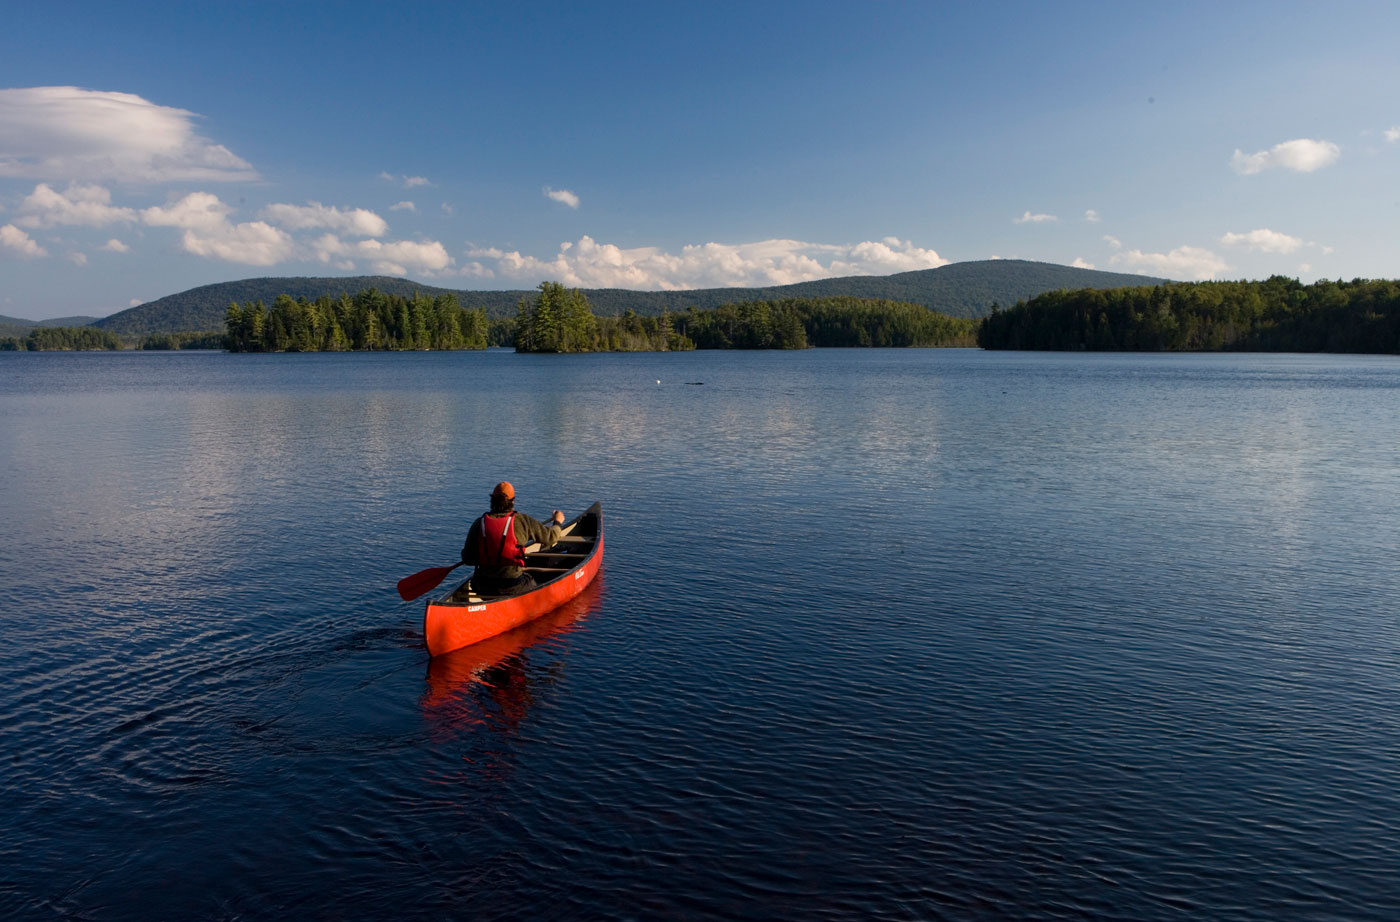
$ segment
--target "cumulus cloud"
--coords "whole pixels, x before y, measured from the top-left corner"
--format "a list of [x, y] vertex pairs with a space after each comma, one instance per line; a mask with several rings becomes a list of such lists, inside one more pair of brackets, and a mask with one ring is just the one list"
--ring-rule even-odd
[[474, 261], [466, 267], [467, 274], [490, 278], [502, 277], [532, 282], [549, 278], [576, 287], [613, 287], [646, 290], [671, 290], [714, 287], [765, 287], [840, 276], [885, 274], [931, 268], [949, 263], [935, 252], [892, 237], [850, 245], [828, 245], [789, 240], [771, 240], [735, 245], [713, 243], [686, 246], [677, 254], [652, 247], [625, 249], [584, 236], [575, 244], [566, 242], [551, 260], [486, 247], [467, 251]]
[[1247, 154], [1236, 148], [1229, 165], [1241, 175], [1251, 175], [1270, 169], [1286, 169], [1302, 172], [1312, 172], [1334, 163], [1340, 156], [1340, 147], [1333, 142], [1311, 139], [1296, 139], [1281, 143], [1268, 150]]
[[577, 209], [580, 204], [580, 200], [578, 196], [571, 191], [564, 189], [555, 190], [547, 186], [543, 188], [544, 196], [554, 201], [564, 204], [573, 209]]
[[1386, 140], [1391, 143], [1400, 142], [1400, 126], [1395, 126], [1388, 129], [1384, 130], [1383, 134]]
[[1104, 235], [1102, 239], [1113, 249], [1120, 249], [1122, 245], [1121, 241], [1113, 235]]
[[1071, 264], [1072, 267], [1091, 270], [1095, 268], [1094, 264], [1087, 262], [1081, 257], [1076, 257]]
[[455, 211], [454, 207], [450, 203], [444, 202], [440, 205], [441, 210], [444, 215], [450, 216], [454, 215]]
[[1084, 219], [1085, 221], [1091, 223], [1099, 223], [1101, 220], [1100, 216], [1096, 210], [1092, 209], [1085, 210]]
[[37, 258], [47, 256], [47, 251], [30, 237], [27, 233], [13, 224], [0, 225], [0, 252], [8, 252], [24, 258]]
[[371, 211], [360, 208], [345, 210], [310, 200], [305, 207], [287, 204], [271, 204], [262, 209], [260, 217], [289, 230], [324, 229], [355, 236], [374, 237], [387, 233], [388, 225], [381, 217]]
[[136, 220], [136, 213], [133, 209], [112, 206], [110, 191], [99, 185], [70, 184], [65, 193], [60, 193], [41, 182], [20, 204], [21, 218], [16, 222], [26, 227], [49, 228], [61, 225], [100, 227], [115, 223], [132, 222]]
[[414, 202], [405, 200], [398, 202], [390, 206], [388, 210], [395, 211], [403, 211], [416, 212], [417, 210]]
[[99, 247], [100, 250], [117, 253], [124, 253], [129, 252], [129, 246], [115, 238], [111, 238], [106, 243]]
[[293, 240], [286, 232], [262, 221], [235, 223], [229, 220], [230, 208], [211, 193], [198, 192], [189, 194], [167, 207], [151, 207], [140, 211], [142, 222], [154, 226], [171, 226], [183, 229], [182, 246], [185, 251], [198, 255], [249, 265], [271, 265], [288, 259], [294, 252]]
[[1167, 253], [1145, 253], [1139, 249], [1116, 253], [1110, 259], [1111, 264], [1125, 268], [1132, 272], [1174, 278], [1185, 278], [1195, 280], [1211, 280], [1228, 268], [1224, 260], [1207, 250], [1190, 246], [1181, 246]]
[[1220, 243], [1227, 246], [1244, 246], [1253, 252], [1286, 254], [1293, 252], [1303, 245], [1303, 240], [1278, 232], [1263, 228], [1244, 233], [1227, 233], [1220, 238]]
[[195, 113], [156, 104], [134, 94], [91, 90], [69, 86], [0, 89], [0, 177], [17, 178], [155, 183], [174, 181], [245, 181], [259, 178], [252, 166], [227, 148], [199, 135], [194, 128]]
[[78, 266], [85, 266], [89, 260], [85, 253], [75, 251], [67, 254], [66, 258], [71, 262]]
[[1042, 213], [1033, 214], [1028, 210], [1021, 216], [1013, 219], [1013, 223], [1017, 224], [1055, 222], [1059, 219], [1053, 215]]
[[375, 272], [387, 275], [407, 275], [411, 272], [441, 273], [453, 264], [453, 260], [439, 241], [390, 241], [368, 240], [347, 242], [332, 234], [325, 234], [310, 245], [316, 259], [347, 270], [354, 269], [356, 259], [367, 260]]

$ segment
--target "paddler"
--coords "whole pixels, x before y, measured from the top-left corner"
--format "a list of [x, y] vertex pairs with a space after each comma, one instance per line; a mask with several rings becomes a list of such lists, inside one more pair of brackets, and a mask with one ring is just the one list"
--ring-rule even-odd
[[534, 578], [524, 571], [524, 548], [535, 542], [546, 548], [558, 543], [562, 536], [563, 512], [555, 509], [549, 526], [514, 508], [515, 491], [511, 482], [497, 483], [490, 496], [490, 511], [480, 517], [472, 524], [462, 550], [461, 561], [476, 567], [470, 581], [471, 587], [478, 595], [496, 597], [517, 595], [528, 591], [536, 586]]

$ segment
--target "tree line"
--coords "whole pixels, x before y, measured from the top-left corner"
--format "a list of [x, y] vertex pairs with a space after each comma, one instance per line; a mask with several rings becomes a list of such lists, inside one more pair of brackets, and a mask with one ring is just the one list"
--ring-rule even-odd
[[518, 352], [669, 351], [696, 349], [804, 349], [810, 346], [829, 347], [973, 346], [976, 333], [976, 321], [939, 314], [919, 304], [849, 297], [748, 301], [707, 309], [690, 308], [678, 313], [663, 312], [659, 317], [640, 317], [630, 310], [620, 317], [595, 317], [584, 294], [547, 281], [533, 302], [519, 301], [512, 339]]
[[36, 327], [24, 337], [10, 337], [0, 340], [0, 351], [81, 351], [118, 350], [124, 347], [121, 339], [114, 333], [91, 327]]
[[1290, 351], [1303, 352], [1400, 353], [1400, 282], [1383, 280], [1321, 281], [1308, 285], [1281, 275], [1262, 281], [1177, 283], [1112, 290], [1055, 291], [1042, 294], [1004, 310], [995, 306], [978, 328], [977, 343], [985, 349], [1143, 351]]
[[488, 321], [483, 310], [462, 308], [454, 294], [399, 296], [371, 288], [337, 298], [323, 296], [313, 301], [280, 294], [269, 309], [261, 300], [230, 304], [225, 315], [226, 335], [224, 345], [230, 352], [288, 352], [392, 350], [442, 350], [481, 349], [487, 346]]

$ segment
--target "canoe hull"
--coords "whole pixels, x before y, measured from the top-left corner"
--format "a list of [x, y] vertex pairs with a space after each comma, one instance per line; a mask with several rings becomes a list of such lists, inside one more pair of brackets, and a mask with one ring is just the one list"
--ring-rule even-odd
[[472, 603], [447, 601], [447, 597], [427, 601], [423, 633], [429, 653], [434, 656], [460, 649], [510, 630], [535, 619], [574, 599], [592, 582], [601, 566], [604, 542], [600, 506], [596, 503], [576, 520], [581, 524], [591, 517], [596, 521], [596, 539], [587, 555], [571, 568], [553, 577], [528, 593], [504, 599]]

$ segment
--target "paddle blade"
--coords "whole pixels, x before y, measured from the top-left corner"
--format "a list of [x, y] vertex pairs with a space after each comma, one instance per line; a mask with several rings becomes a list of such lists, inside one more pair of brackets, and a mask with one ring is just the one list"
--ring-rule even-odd
[[412, 600], [436, 588], [447, 576], [451, 572], [462, 564], [446, 567], [429, 568], [404, 578], [397, 583], [397, 589], [402, 599], [406, 601]]

